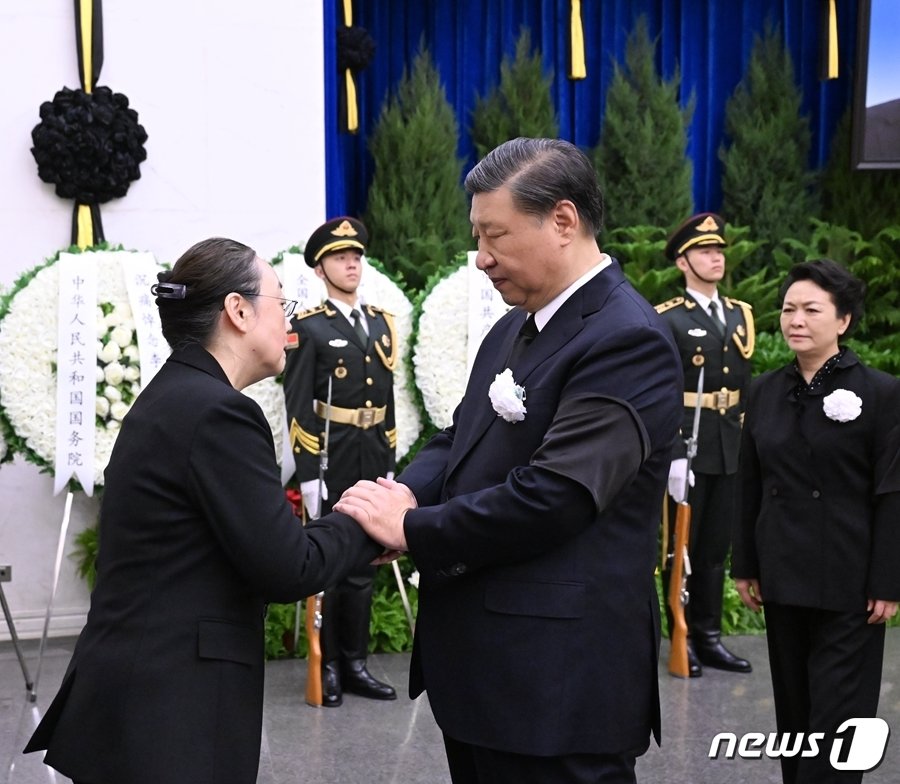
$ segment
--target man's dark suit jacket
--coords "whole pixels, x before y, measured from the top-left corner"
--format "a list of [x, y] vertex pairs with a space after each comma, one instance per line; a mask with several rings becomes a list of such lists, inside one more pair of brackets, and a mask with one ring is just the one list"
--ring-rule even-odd
[[[831, 374], [798, 402], [791, 393], [801, 378], [792, 365], [762, 375], [752, 382], [745, 421], [741, 456], [742, 520], [733, 545], [732, 574], [735, 578], [758, 578], [764, 601], [844, 612], [865, 612], [867, 599], [900, 600], [900, 569], [896, 563], [900, 552], [900, 379], [864, 366], [849, 348]], [[839, 389], [850, 391], [863, 401], [858, 418], [844, 422], [835, 421], [824, 413], [823, 399]]]
[[76, 780], [130, 784], [255, 782], [257, 773], [262, 722], [265, 602], [292, 601], [311, 594], [381, 552], [348, 517], [334, 514], [304, 529], [284, 497], [270, 429], [259, 405], [233, 388], [215, 359], [198, 345], [174, 353], [137, 399], [125, 419], [108, 466], [100, 522], [98, 576], [87, 621], [60, 689], [25, 751], [48, 749], [45, 762]]
[[613, 753], [646, 746], [659, 721], [657, 667], [659, 636], [658, 602], [654, 584], [659, 509], [682, 407], [681, 367], [668, 328], [626, 280], [615, 262], [575, 292], [560, 308], [512, 368], [516, 383], [525, 387], [526, 417], [514, 424], [496, 415], [487, 392], [502, 371], [525, 314], [516, 308], [500, 320], [483, 341], [452, 425], [434, 437], [399, 478], [415, 492], [420, 508], [406, 512], [404, 534], [421, 575], [419, 612], [411, 673], [412, 696], [426, 689], [436, 720], [446, 734], [461, 741], [500, 750], [544, 756], [586, 752]]

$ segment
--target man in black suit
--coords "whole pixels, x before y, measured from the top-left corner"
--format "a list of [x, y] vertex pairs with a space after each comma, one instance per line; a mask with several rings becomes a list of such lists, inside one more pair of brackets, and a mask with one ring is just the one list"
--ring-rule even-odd
[[[688, 580], [689, 601], [685, 610], [689, 631], [688, 654], [690, 677], [701, 677], [703, 665], [727, 671], [751, 672], [750, 662], [733, 654], [721, 643], [721, 621], [726, 557], [737, 515], [737, 477], [742, 415], [751, 374], [755, 331], [751, 307], [747, 303], [719, 295], [718, 285], [725, 273], [725, 221], [717, 214], [706, 212], [689, 217], [670, 235], [664, 251], [684, 275], [686, 293], [656, 307], [671, 330], [681, 355], [685, 385], [682, 432], [685, 439], [691, 434], [697, 398], [700, 369], [704, 369], [704, 383], [697, 452], [688, 480], [685, 441], [677, 441], [669, 476], [669, 519], [675, 520], [675, 503], [682, 501], [689, 481], [692, 511], [690, 545], [691, 574]], [[667, 596], [670, 570], [663, 571], [663, 585]], [[673, 619], [667, 605], [670, 633]], [[667, 552], [674, 551], [670, 541]]]
[[[303, 250], [306, 263], [325, 284], [328, 299], [323, 305], [294, 317], [284, 376], [284, 393], [298, 480], [306, 509], [313, 518], [328, 512], [341, 493], [360, 479], [374, 479], [394, 471], [396, 438], [393, 380], [397, 343], [392, 314], [359, 301], [357, 290], [361, 282], [362, 258], [369, 236], [363, 223], [351, 217], [337, 217], [326, 222], [312, 233]], [[367, 565], [326, 590], [321, 631], [323, 706], [341, 706], [343, 690], [381, 701], [397, 699], [394, 688], [375, 679], [366, 668], [375, 567]], [[325, 445], [326, 417], [329, 421], [328, 467], [320, 488], [319, 473], [320, 451]]]
[[657, 668], [659, 633], [658, 604], [653, 580], [659, 505], [681, 412], [681, 371], [670, 334], [653, 309], [627, 282], [617, 262], [601, 252], [595, 237], [602, 225], [603, 199], [590, 160], [574, 146], [562, 140], [520, 138], [504, 143], [486, 156], [465, 179], [472, 195], [471, 220], [478, 245], [477, 263], [512, 309], [485, 336], [452, 425], [431, 439], [397, 481], [363, 482], [347, 492], [335, 508], [350, 513], [387, 548], [410, 552], [420, 572], [419, 612], [411, 668], [411, 696], [427, 690], [432, 711], [443, 732], [453, 782], [504, 784], [536, 782], [633, 782], [635, 762], [659, 728]]

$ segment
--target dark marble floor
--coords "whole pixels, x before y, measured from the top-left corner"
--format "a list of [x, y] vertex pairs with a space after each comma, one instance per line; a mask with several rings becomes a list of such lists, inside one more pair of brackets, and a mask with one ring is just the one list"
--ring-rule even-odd
[[[375, 702], [348, 695], [339, 709], [310, 708], [304, 704], [305, 661], [278, 661], [268, 663], [259, 784], [445, 784], [449, 782], [440, 735], [426, 698], [411, 702], [405, 695], [408, 654], [372, 655], [369, 666], [373, 674], [396, 685], [401, 696], [394, 702]], [[652, 746], [638, 764], [638, 781], [685, 784], [777, 784], [780, 780], [778, 762], [761, 759], [708, 759], [710, 744], [717, 732], [774, 732], [774, 717], [764, 637], [735, 637], [728, 640], [729, 647], [752, 660], [755, 670], [747, 676], [706, 670], [703, 678], [687, 681], [670, 678], [661, 664], [660, 680], [663, 721], [663, 747]], [[28, 702], [21, 669], [10, 643], [0, 643], [0, 783], [19, 784], [69, 782], [42, 764], [40, 754], [22, 755], [20, 750], [58, 686], [75, 640], [62, 639], [49, 642], [42, 665], [36, 702]], [[879, 714], [893, 728], [900, 728], [900, 628], [889, 630]], [[895, 784], [900, 781], [900, 741], [892, 740], [882, 765], [865, 776], [865, 784]], [[37, 644], [31, 640], [22, 645], [33, 677], [36, 670]], [[663, 642], [663, 659], [668, 654]]]

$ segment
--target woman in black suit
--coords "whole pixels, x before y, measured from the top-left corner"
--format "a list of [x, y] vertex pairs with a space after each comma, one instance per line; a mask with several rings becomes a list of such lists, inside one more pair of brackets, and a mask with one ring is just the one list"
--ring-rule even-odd
[[783, 782], [860, 781], [862, 772], [838, 770], [830, 763], [836, 734], [847, 718], [876, 716], [881, 677], [885, 622], [896, 613], [900, 596], [900, 571], [895, 564], [900, 553], [900, 379], [865, 366], [840, 340], [863, 314], [864, 284], [835, 262], [823, 259], [795, 265], [782, 286], [781, 330], [796, 360], [752, 381], [743, 432], [741, 460], [743, 514], [734, 545], [732, 573], [744, 604], [757, 611], [764, 605], [778, 729], [779, 733], [822, 733], [818, 756], [781, 758]]
[[247, 783], [256, 781], [262, 725], [265, 605], [267, 601], [290, 602], [312, 594], [372, 560], [381, 551], [349, 518], [335, 513], [304, 528], [294, 515], [282, 489], [270, 427], [258, 404], [238, 390], [284, 370], [287, 319], [296, 303], [283, 298], [277, 274], [251, 248], [228, 239], [210, 239], [194, 245], [154, 287], [164, 335], [174, 351], [139, 396], [124, 421], [106, 472], [96, 582], [88, 618], [59, 691], [25, 750], [47, 749], [45, 763], [84, 784]]

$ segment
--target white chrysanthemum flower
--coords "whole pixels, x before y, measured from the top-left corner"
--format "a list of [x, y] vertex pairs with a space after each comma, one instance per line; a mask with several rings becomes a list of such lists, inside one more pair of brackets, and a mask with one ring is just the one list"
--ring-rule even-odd
[[107, 384], [116, 387], [121, 384], [125, 377], [125, 368], [117, 362], [110, 362], [104, 369], [104, 378]]
[[837, 389], [823, 399], [823, 410], [827, 417], [835, 421], [843, 423], [854, 420], [861, 414], [862, 404], [862, 399], [850, 390], [842, 389]]
[[467, 380], [467, 344], [468, 334], [467, 319], [460, 313], [468, 299], [468, 269], [461, 267], [436, 284], [423, 302], [418, 324], [418, 335], [414, 362], [416, 384], [422, 396], [427, 413], [438, 429], [451, 425], [453, 412], [463, 396]]
[[516, 384], [511, 369], [507, 368], [501, 373], [496, 375], [489, 389], [489, 398], [494, 409], [498, 415], [508, 422], [515, 423], [523, 420], [527, 411], [525, 404], [525, 391], [523, 387]]
[[112, 418], [120, 422], [122, 421], [130, 409], [129, 405], [121, 401], [111, 404], [109, 413]]
[[121, 350], [118, 344], [112, 341], [110, 341], [104, 344], [97, 357], [104, 363], [110, 363], [117, 362], [121, 355]]
[[110, 335], [111, 341], [121, 349], [124, 349], [134, 343], [135, 335], [134, 330], [129, 327], [119, 325], [112, 330]]

